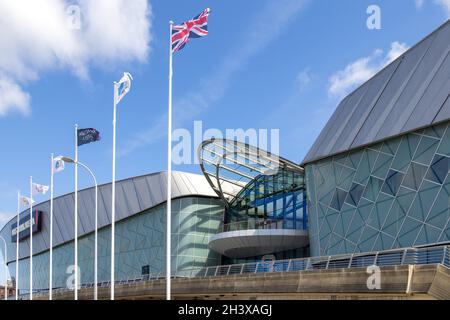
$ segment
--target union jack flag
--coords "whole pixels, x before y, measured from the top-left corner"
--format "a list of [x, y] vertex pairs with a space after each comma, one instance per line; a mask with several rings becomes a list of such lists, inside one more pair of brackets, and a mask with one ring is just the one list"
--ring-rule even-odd
[[206, 8], [203, 12], [191, 20], [187, 21], [180, 25], [176, 25], [172, 27], [172, 33], [171, 37], [172, 45], [172, 52], [174, 53], [184, 48], [184, 46], [188, 43], [190, 38], [197, 38], [205, 36], [208, 34], [207, 25], [210, 9]]

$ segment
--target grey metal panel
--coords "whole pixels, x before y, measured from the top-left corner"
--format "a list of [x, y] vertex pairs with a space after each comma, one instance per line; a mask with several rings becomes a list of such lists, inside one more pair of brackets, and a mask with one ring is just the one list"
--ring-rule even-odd
[[400, 63], [394, 73], [380, 98], [374, 108], [373, 107], [372, 117], [366, 121], [368, 130], [355, 141], [352, 147], [356, 147], [362, 144], [367, 144], [381, 139], [380, 135], [387, 133], [383, 129], [386, 123], [390, 121], [397, 102], [407, 85], [409, 80], [412, 76], [429, 48], [434, 37], [431, 37], [424, 40], [420, 46], [413, 47], [408, 53], [408, 54], [399, 59]]
[[411, 116], [401, 131], [409, 131], [420, 126], [424, 123], [429, 124], [433, 123], [434, 119], [446, 100], [450, 91], [450, 54], [447, 54], [447, 57], [439, 70], [417, 105], [413, 113], [414, 117]]
[[353, 125], [350, 120], [351, 120], [353, 114], [357, 111], [361, 101], [366, 93], [369, 87], [369, 83], [367, 83], [360, 88], [362, 89], [353, 93], [347, 103], [345, 108], [342, 109], [341, 115], [338, 119], [338, 121], [330, 134], [327, 139], [327, 142], [322, 149], [321, 154], [328, 154], [335, 148], [336, 142], [343, 133], [344, 128], [348, 125]]
[[[356, 107], [359, 101], [362, 96], [361, 92], [354, 92], [347, 98], [343, 104], [339, 105], [338, 109], [335, 112], [337, 115], [334, 120], [330, 124], [327, 134], [323, 136], [323, 142], [317, 145], [317, 149], [315, 151], [315, 156], [322, 156], [327, 154], [326, 151], [332, 148], [333, 144], [331, 142], [341, 126], [344, 124], [346, 124], [351, 114]], [[365, 90], [366, 86], [362, 89]]]
[[340, 103], [333, 114], [329, 120], [326, 124], [324, 128], [319, 134], [315, 142], [312, 146], [308, 152], [305, 157], [305, 160], [310, 159], [317, 158], [317, 154], [319, 154], [318, 150], [324, 142], [326, 137], [331, 129], [331, 128], [336, 121], [336, 119], [340, 113], [336, 111], [340, 109], [342, 105], [346, 104], [347, 99], [348, 100], [349, 96], [347, 96]]
[[111, 202], [112, 201], [111, 196], [111, 185], [107, 184], [109, 185], [104, 185], [99, 187], [99, 198], [101, 198], [101, 202], [99, 199], [98, 218], [99, 226], [101, 225], [102, 226], [107, 225], [111, 223], [111, 218], [110, 214]]
[[183, 189], [179, 187], [180, 182], [181, 182], [177, 175], [175, 174], [173, 175], [172, 176], [172, 191], [174, 195], [179, 196], [183, 194], [182, 190]]
[[155, 203], [150, 192], [148, 184], [146, 177], [139, 177], [133, 179], [135, 185], [137, 190], [137, 196], [142, 207], [143, 208], [147, 208], [151, 207], [153, 203]]
[[438, 114], [434, 120], [435, 123], [440, 122], [450, 118], [450, 94], [449, 94], [446, 101], [442, 107]]
[[124, 191], [124, 195], [129, 208], [128, 210], [132, 212], [141, 212], [141, 211], [146, 208], [141, 208], [137, 197], [136, 190], [135, 186], [132, 180], [126, 180], [121, 183], [121, 184]]
[[374, 107], [392, 76], [392, 75], [399, 65], [400, 61], [399, 60], [390, 65], [374, 77], [371, 81], [367, 83], [368, 88], [357, 107], [352, 114], [347, 124], [344, 128], [338, 140], [334, 144], [334, 148], [328, 152], [337, 153], [347, 150], [351, 146], [361, 129], [365, 125], [365, 121]]
[[83, 190], [83, 191], [78, 192], [78, 229], [81, 234], [85, 234], [89, 230], [91, 225], [93, 226], [92, 220], [93, 222], [94, 210], [95, 209], [94, 202], [90, 204], [88, 199], [90, 191]]
[[162, 201], [165, 197], [165, 192], [163, 196], [161, 189], [159, 185], [161, 183], [160, 180], [160, 175], [156, 175], [158, 176], [151, 176], [146, 178], [149, 191], [152, 195], [152, 201], [153, 201], [152, 205], [153, 205]]
[[[395, 76], [397, 70], [403, 62], [403, 59], [398, 59], [384, 69], [382, 73], [378, 74], [374, 79], [378, 80], [376, 85], [374, 85], [373, 90], [377, 93], [373, 95], [373, 100], [367, 105], [371, 105], [370, 110], [363, 113], [360, 119], [355, 119], [355, 127], [358, 131], [353, 131], [349, 133], [348, 140], [352, 139], [351, 144], [346, 144], [347, 149], [353, 148], [355, 146], [366, 144], [375, 136], [388, 113], [388, 109], [386, 106], [392, 99], [392, 95], [395, 90], [393, 90], [392, 81], [395, 81]], [[367, 95], [364, 100], [368, 100], [370, 95]], [[365, 101], [360, 105], [363, 109]]]
[[[166, 185], [167, 175], [164, 171], [154, 174], [118, 181], [116, 185], [116, 199], [117, 211], [116, 220], [118, 221], [160, 204], [166, 201]], [[72, 193], [54, 199], [54, 247], [74, 239], [74, 194]], [[218, 198], [204, 177], [196, 174], [181, 173], [173, 172], [174, 186], [173, 198], [192, 195], [199, 195]], [[94, 230], [94, 187], [79, 191], [79, 237]], [[47, 250], [49, 246], [49, 200], [33, 207], [44, 211], [43, 223], [41, 232], [35, 234], [33, 238], [33, 251], [37, 253]], [[99, 186], [99, 229], [110, 224], [111, 200], [111, 184]], [[0, 232], [7, 242], [8, 252], [8, 261], [15, 260], [15, 245], [11, 241], [11, 224], [15, 222], [15, 218], [7, 223]], [[19, 247], [21, 259], [29, 256], [29, 239], [24, 239]], [[196, 190], [190, 188], [185, 181], [189, 181], [190, 185], [196, 185]], [[20, 215], [29, 214], [27, 210]], [[81, 230], [81, 223], [84, 230]]]
[[[416, 117], [417, 114], [413, 112], [415, 107], [434, 77], [447, 55], [450, 48], [450, 27], [437, 34], [428, 51], [411, 77], [388, 118], [381, 128], [379, 133], [376, 138], [381, 139], [391, 136], [397, 135], [403, 133], [402, 128], [410, 117]], [[419, 127], [427, 125], [421, 118]]]
[[116, 221], [123, 219], [127, 217], [128, 212], [131, 212], [130, 208], [127, 202], [127, 200], [125, 196], [122, 183], [118, 183], [116, 187]]
[[[450, 91], [449, 78], [450, 24], [450, 20], [405, 53], [399, 58], [343, 100], [303, 160], [303, 164], [366, 145], [374, 142], [384, 140], [440, 121], [449, 120], [446, 108], [441, 108]], [[380, 97], [375, 99], [380, 92], [374, 88], [379, 88], [383, 79], [391, 69], [395, 69]], [[364, 98], [358, 103], [357, 101], [349, 102], [350, 98], [361, 92], [366, 92], [368, 84], [374, 89], [360, 95]], [[341, 137], [335, 138], [336, 132]], [[376, 100], [376, 104], [370, 103]]]
[[[62, 205], [64, 201], [62, 198], [59, 198], [54, 200], [54, 218], [57, 223], [58, 227], [59, 227], [62, 238], [63, 243], [64, 242], [68, 241], [72, 236], [73, 238], [73, 222], [71, 223], [70, 224], [67, 216], [70, 214], [64, 207], [63, 209]], [[69, 229], [70, 225], [72, 228]]]

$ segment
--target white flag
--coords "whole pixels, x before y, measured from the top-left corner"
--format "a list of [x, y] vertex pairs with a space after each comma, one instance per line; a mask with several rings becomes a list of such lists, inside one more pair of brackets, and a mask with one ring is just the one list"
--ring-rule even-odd
[[33, 203], [35, 202], [30, 198], [24, 196], [20, 196], [20, 204], [23, 206], [29, 206]]
[[32, 188], [33, 194], [44, 194], [49, 190], [49, 186], [42, 185], [34, 183], [33, 182]]
[[65, 164], [63, 160], [62, 161], [62, 156], [60, 156], [53, 159], [53, 163], [52, 167], [53, 173], [55, 173], [60, 172], [64, 170], [64, 166]]
[[116, 85], [117, 95], [117, 99], [116, 103], [119, 103], [124, 96], [130, 91], [131, 86], [131, 82], [133, 79], [130, 73], [126, 72], [121, 79]]

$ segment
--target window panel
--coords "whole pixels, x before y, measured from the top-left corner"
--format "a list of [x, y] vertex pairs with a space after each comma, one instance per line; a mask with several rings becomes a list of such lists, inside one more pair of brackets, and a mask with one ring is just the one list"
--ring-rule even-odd
[[439, 140], [423, 136], [420, 142], [416, 152], [413, 159], [415, 161], [421, 163], [425, 165], [429, 165], [437, 148], [439, 144]]
[[404, 179], [402, 183], [403, 186], [416, 190], [418, 190], [418, 189], [427, 170], [427, 167], [425, 166], [414, 163], [411, 163], [411, 164]]
[[413, 157], [414, 153], [419, 142], [420, 138], [419, 136], [412, 134], [403, 137], [402, 141], [399, 147], [393, 162], [392, 164], [392, 168], [398, 171], [405, 171]]
[[377, 160], [376, 161], [373, 172], [372, 174], [382, 179], [385, 179], [386, 175], [388, 172], [393, 159], [393, 157], [389, 155], [383, 154], [385, 153], [380, 153]]
[[363, 197], [368, 199], [372, 201], [375, 201], [381, 188], [383, 184], [383, 180], [379, 179], [375, 177], [371, 176], [367, 185], [364, 192]]
[[360, 185], [361, 184], [354, 183], [351, 188], [346, 198], [345, 202], [351, 205], [356, 206], [357, 206], [361, 198], [362, 194], [364, 190], [364, 186]]
[[449, 170], [450, 161], [449, 160], [450, 158], [439, 155], [435, 155], [429, 170], [428, 171], [426, 177], [427, 180], [433, 181], [437, 183], [442, 184], [446, 177]]
[[340, 211], [344, 202], [347, 192], [341, 189], [337, 188], [332, 199], [330, 206], [335, 209], [339, 211]]
[[396, 196], [397, 193], [402, 181], [404, 174], [400, 172], [391, 169], [389, 172], [385, 182], [382, 187], [382, 191], [387, 194], [394, 196]]

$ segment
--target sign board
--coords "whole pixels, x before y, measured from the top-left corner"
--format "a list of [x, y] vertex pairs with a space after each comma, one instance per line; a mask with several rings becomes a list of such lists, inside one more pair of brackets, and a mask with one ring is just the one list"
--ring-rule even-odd
[[[11, 239], [14, 244], [16, 241], [17, 231], [19, 231], [19, 241], [26, 238], [30, 237], [30, 220], [31, 222], [29, 211], [26, 214], [19, 218], [19, 226], [17, 229], [17, 220], [11, 226]], [[42, 212], [37, 209], [33, 211], [33, 224], [32, 226], [33, 234], [39, 232], [41, 229], [41, 220]]]

